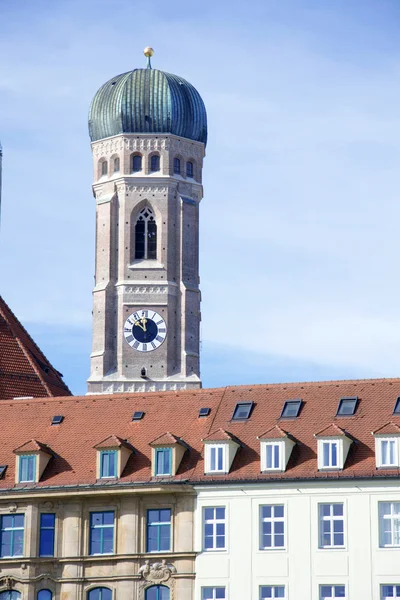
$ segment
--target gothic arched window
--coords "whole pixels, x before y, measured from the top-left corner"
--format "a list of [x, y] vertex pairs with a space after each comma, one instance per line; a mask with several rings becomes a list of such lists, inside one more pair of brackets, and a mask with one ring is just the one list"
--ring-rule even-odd
[[146, 589], [145, 596], [145, 600], [170, 600], [170, 590], [168, 587], [161, 585], [156, 585], [150, 587]]
[[101, 176], [107, 175], [108, 171], [108, 166], [107, 161], [103, 161], [101, 164]]
[[13, 590], [8, 590], [10, 591], [5, 591], [0, 593], [0, 600], [21, 600], [21, 596], [20, 592]]
[[159, 171], [160, 169], [160, 156], [158, 155], [152, 155], [150, 161], [150, 169], [152, 172]]
[[52, 600], [52, 592], [49, 590], [42, 590], [38, 592], [37, 596], [37, 600]]
[[114, 159], [114, 173], [119, 172], [120, 170], [120, 159], [121, 158], [117, 157], [115, 158]]
[[99, 587], [93, 589], [88, 592], [87, 596], [87, 600], [112, 600], [112, 591], [108, 588], [103, 587]]
[[187, 177], [193, 178], [193, 162], [190, 162], [190, 161], [186, 163], [186, 173]]
[[153, 211], [149, 207], [145, 207], [139, 212], [135, 226], [135, 259], [157, 259], [157, 227]]
[[140, 155], [133, 155], [131, 158], [131, 168], [132, 172], [138, 172], [142, 170], [142, 156]]
[[181, 162], [179, 158], [175, 157], [174, 160], [174, 173], [176, 174], [180, 174], [181, 172]]

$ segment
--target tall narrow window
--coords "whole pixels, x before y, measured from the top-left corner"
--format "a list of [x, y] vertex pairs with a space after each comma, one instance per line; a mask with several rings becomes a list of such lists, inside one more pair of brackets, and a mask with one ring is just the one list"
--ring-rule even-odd
[[147, 511], [147, 552], [156, 552], [169, 551], [171, 548], [171, 509], [161, 509], [159, 510], [153, 509]]
[[320, 548], [327, 548], [344, 547], [344, 508], [343, 503], [335, 503], [333, 504], [319, 504], [319, 526]]
[[114, 511], [107, 511], [105, 512], [96, 512], [90, 514], [90, 555], [111, 554], [114, 550]]
[[121, 158], [117, 157], [115, 158], [114, 159], [114, 173], [116, 173], [120, 171], [120, 159]]
[[204, 509], [204, 549], [208, 551], [219, 550], [225, 549], [225, 507], [208, 507]]
[[39, 553], [39, 557], [50, 557], [54, 556], [55, 528], [55, 514], [51, 513], [42, 513], [40, 516], [40, 530]]
[[225, 451], [225, 447], [221, 445], [214, 445], [209, 448], [210, 458], [209, 457], [210, 472], [225, 472], [224, 462], [225, 464], [224, 455]]
[[87, 597], [88, 600], [112, 600], [112, 591], [108, 588], [103, 587], [99, 587], [93, 589], [88, 592]]
[[189, 161], [189, 162], [186, 163], [186, 173], [187, 177], [193, 178], [193, 163]]
[[389, 439], [387, 440], [381, 440], [381, 466], [398, 466], [397, 453], [397, 440], [393, 439]]
[[285, 530], [284, 507], [283, 505], [268, 505], [260, 507], [260, 518], [261, 522], [260, 535], [260, 549], [284, 548], [285, 542]]
[[157, 257], [157, 227], [153, 211], [147, 206], [140, 211], [135, 224], [135, 259], [151, 259], [155, 260]]
[[380, 547], [400, 547], [400, 502], [379, 502], [379, 521]]
[[107, 161], [103, 161], [101, 164], [101, 175], [103, 176], [107, 175], [108, 171], [108, 166]]
[[145, 596], [145, 600], [170, 600], [170, 589], [166, 586], [160, 585], [156, 585], [150, 587], [146, 589]]
[[181, 163], [180, 159], [176, 157], [175, 159], [174, 157], [174, 173], [177, 174], [181, 174]]
[[155, 451], [156, 456], [155, 475], [171, 475], [172, 465], [172, 448], [157, 448]]
[[51, 591], [46, 589], [47, 590], [40, 590], [37, 595], [37, 600], [52, 600], [53, 596]]
[[279, 442], [275, 443], [269, 443], [265, 445], [266, 453], [266, 460], [265, 464], [267, 470], [281, 469], [281, 451], [282, 443]]
[[1, 549], [0, 554], [1, 558], [17, 556], [23, 556], [24, 532], [24, 514], [16, 514], [14, 515], [5, 515], [1, 517], [0, 546]]
[[338, 467], [338, 442], [333, 441], [331, 442], [323, 442], [322, 446], [323, 450], [323, 467]]
[[34, 482], [36, 477], [36, 456], [34, 455], [26, 456], [20, 455], [19, 460], [19, 482]]
[[159, 171], [160, 169], [160, 156], [158, 155], [152, 155], [150, 161], [150, 170], [153, 172]]
[[100, 456], [100, 478], [115, 478], [117, 469], [117, 450], [111, 450], [109, 451], [101, 451]]
[[131, 168], [132, 172], [138, 172], [142, 170], [142, 156], [140, 155], [133, 155], [131, 158]]

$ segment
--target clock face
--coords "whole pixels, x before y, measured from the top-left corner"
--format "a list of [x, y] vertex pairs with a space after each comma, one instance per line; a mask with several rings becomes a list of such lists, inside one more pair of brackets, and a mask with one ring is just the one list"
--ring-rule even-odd
[[166, 324], [162, 316], [152, 310], [144, 309], [135, 312], [128, 317], [124, 325], [124, 336], [127, 343], [136, 350], [142, 352], [152, 351], [158, 348], [165, 340], [167, 333]]

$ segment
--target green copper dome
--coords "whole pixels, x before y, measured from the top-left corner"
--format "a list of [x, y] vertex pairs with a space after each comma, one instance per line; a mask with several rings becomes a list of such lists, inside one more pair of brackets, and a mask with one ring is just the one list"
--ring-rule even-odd
[[93, 141], [124, 133], [153, 133], [164, 134], [169, 133], [204, 143], [207, 141], [207, 116], [203, 101], [196, 89], [189, 83], [180, 77], [155, 69], [149, 68], [137, 69], [117, 76], [111, 79], [100, 88], [94, 97], [89, 112], [89, 132], [91, 140]]

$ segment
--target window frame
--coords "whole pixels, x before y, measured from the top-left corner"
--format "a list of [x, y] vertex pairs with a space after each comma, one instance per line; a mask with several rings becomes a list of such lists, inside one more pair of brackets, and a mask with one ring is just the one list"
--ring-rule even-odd
[[[226, 474], [227, 470], [226, 465], [228, 449], [226, 444], [216, 443], [209, 443], [206, 448], [207, 454], [207, 469], [206, 473], [213, 473]], [[214, 461], [214, 466], [218, 466], [219, 462], [219, 456], [216, 455], [213, 460], [213, 451], [217, 452], [221, 451], [222, 455], [221, 457], [222, 465], [221, 469], [215, 468], [213, 470], [212, 465]]]
[[[160, 172], [161, 170], [161, 159], [160, 154], [156, 153], [153, 153], [149, 158], [149, 171], [152, 173]], [[158, 159], [157, 164], [158, 164], [158, 168], [153, 168], [153, 159]]]
[[[242, 402], [237, 402], [231, 419], [233, 421], [240, 421], [238, 422], [250, 420], [249, 419], [250, 417], [254, 406], [254, 402], [250, 401], [244, 401]], [[245, 416], [235, 416], [245, 407], [247, 411]]]
[[[203, 506], [202, 511], [202, 541], [203, 551], [208, 553], [211, 552], [222, 552], [227, 550], [227, 509], [225, 505], [218, 505], [216, 506]], [[213, 530], [211, 538], [213, 542], [212, 547], [206, 547], [206, 538], [211, 537], [206, 535], [206, 525], [210, 524], [213, 526]], [[217, 533], [217, 526], [222, 524], [224, 527], [224, 531], [223, 535], [224, 545], [220, 547], [217, 546], [217, 539], [222, 535]], [[206, 510], [214, 510], [214, 517], [211, 519], [206, 519]], [[223, 518], [217, 518], [217, 511], [222, 509], [224, 512]]]
[[[100, 471], [99, 473], [100, 479], [118, 479], [118, 449], [105, 449], [103, 450], [99, 450], [100, 454], [99, 458], [100, 460]], [[107, 457], [113, 456], [114, 460], [114, 475], [104, 474], [103, 457]], [[108, 473], [110, 469], [110, 461], [108, 458]]]
[[[259, 550], [263, 552], [266, 551], [281, 551], [287, 549], [286, 504], [277, 502], [279, 503], [263, 504], [259, 504]], [[269, 534], [263, 532], [263, 523], [270, 522], [271, 524], [271, 533]], [[271, 535], [271, 545], [266, 547], [263, 543], [263, 536]], [[273, 514], [276, 508], [281, 507], [283, 508], [283, 517], [277, 517]], [[263, 509], [269, 507], [271, 508], [271, 517], [263, 517]], [[275, 530], [275, 523], [283, 523], [283, 533], [277, 532]], [[283, 545], [276, 545], [276, 536], [283, 536]]]
[[[25, 549], [25, 513], [16, 513], [10, 514], [9, 513], [0, 515], [0, 558], [10, 558], [23, 557]], [[18, 554], [2, 555], [3, 537], [3, 532], [8, 532], [6, 531], [11, 531], [11, 538], [10, 547], [13, 552], [14, 548], [14, 531], [22, 531], [22, 553]], [[10, 517], [13, 519], [13, 524], [15, 517], [23, 516], [23, 523], [22, 527], [14, 527], [3, 529], [3, 519]]]
[[[336, 470], [341, 469], [342, 459], [342, 445], [341, 440], [334, 438], [329, 439], [322, 439], [317, 441], [319, 446], [318, 450], [320, 455], [319, 459], [319, 470]], [[325, 446], [328, 446], [328, 464], [325, 463]], [[336, 462], [337, 463], [333, 464], [333, 447], [336, 447]]]
[[[94, 509], [89, 511], [89, 549], [88, 556], [106, 556], [115, 555], [116, 537], [116, 514], [115, 510], [108, 510]], [[92, 537], [94, 529], [100, 529], [102, 532], [101, 539], [100, 543], [102, 548], [104, 548], [104, 529], [110, 529], [113, 528], [112, 547], [112, 552], [92, 552], [92, 545], [93, 541]], [[113, 514], [113, 521], [112, 525], [107, 525], [101, 524], [100, 526], [96, 526], [92, 525], [92, 516], [96, 514], [102, 514], [104, 519], [104, 514]]]
[[[145, 538], [145, 543], [146, 553], [150, 553], [154, 554], [173, 551], [173, 513], [172, 508], [168, 506], [162, 508], [158, 507], [148, 507], [146, 511]], [[169, 522], [160, 520], [150, 524], [149, 521], [149, 515], [150, 511], [156, 511], [160, 512], [168, 510], [170, 514], [170, 518]], [[169, 524], [169, 549], [160, 549], [161, 535], [161, 527]], [[157, 527], [158, 532], [157, 537], [157, 550], [150, 550], [149, 547], [150, 538], [149, 536], [149, 532], [152, 527]]]
[[[379, 548], [400, 548], [400, 501], [378, 501], [378, 524], [379, 544]], [[390, 521], [390, 534], [392, 542], [388, 544], [385, 543], [384, 536], [385, 532], [384, 523]], [[390, 505], [390, 515], [384, 515], [383, 510], [383, 505]], [[397, 533], [399, 541], [398, 543], [393, 543], [396, 534], [395, 525], [394, 525], [397, 520], [398, 524], [398, 533]], [[398, 505], [398, 513], [394, 512], [393, 507], [394, 505]], [[395, 516], [398, 515], [398, 518]]]
[[[377, 468], [385, 469], [389, 469], [398, 468], [400, 465], [400, 453], [399, 436], [395, 435], [376, 435], [375, 438], [375, 442], [376, 464]], [[383, 462], [383, 454], [382, 447], [383, 443], [390, 443], [394, 443], [394, 462], [390, 464]]]
[[[266, 585], [260, 585], [259, 588], [259, 598], [260, 600], [264, 600], [269, 598], [273, 599], [280, 598], [284, 600], [286, 599], [286, 586], [281, 584], [279, 585], [272, 585], [268, 584]], [[272, 595], [270, 596], [264, 596], [263, 593], [263, 588], [266, 589], [271, 589]], [[283, 588], [284, 595], [282, 596], [276, 596], [276, 590], [279, 588]]]
[[[299, 415], [303, 405], [303, 401], [299, 398], [295, 399], [286, 400], [284, 403], [280, 417], [280, 419], [294, 419], [298, 418]], [[286, 415], [285, 413], [287, 410], [289, 406], [295, 406], [293, 405], [297, 405], [297, 407], [296, 414], [292, 415]]]
[[[173, 461], [173, 451], [172, 447], [156, 447], [154, 450], [154, 461], [155, 459], [154, 472], [155, 476], [171, 476], [173, 467], [172, 463]], [[169, 458], [169, 467], [168, 472], [158, 472], [158, 458], [159, 454], [163, 454], [163, 466], [165, 466], [165, 455], [168, 454]]]
[[[119, 173], [120, 171], [120, 158], [119, 156], [115, 156], [113, 160], [113, 173]], [[118, 168], [115, 167], [117, 166]]]
[[[263, 443], [263, 460], [262, 471], [284, 471], [283, 463], [284, 447], [284, 442], [280, 441], [272, 440], [274, 441], [267, 441]], [[278, 452], [278, 466], [268, 466], [268, 451], [273, 448], [277, 448]], [[276, 456], [276, 452], [272, 451], [272, 462], [276, 463], [275, 462]]]
[[[349, 417], [354, 416], [357, 410], [358, 404], [358, 397], [344, 397], [339, 400], [338, 409], [337, 407], [336, 417]], [[348, 406], [351, 402], [352, 406], [352, 412], [341, 412], [342, 408], [347, 404]]]
[[[143, 155], [139, 153], [136, 153], [131, 155], [130, 160], [130, 172], [133, 173], [137, 173], [142, 172], [143, 168]], [[140, 159], [140, 168], [135, 168], [135, 159]]]
[[[337, 501], [333, 502], [318, 502], [318, 548], [321, 550], [327, 550], [346, 549], [346, 524], [345, 503], [342, 501]], [[323, 525], [326, 521], [330, 523], [330, 529], [329, 534], [331, 542], [330, 544], [325, 544], [324, 539], [324, 534], [325, 534]], [[342, 521], [343, 527], [341, 532], [335, 532], [333, 523]], [[342, 534], [343, 538], [343, 544], [334, 544], [335, 534]], [[342, 515], [334, 515], [334, 505], [342, 505]], [[323, 515], [323, 507], [328, 506], [330, 507], [330, 515]]]
[[[393, 584], [381, 584], [380, 587], [380, 597], [379, 595], [380, 600], [390, 600], [398, 598], [400, 598], [400, 585], [399, 583], [395, 583]], [[391, 596], [383, 595], [385, 587], [392, 588], [395, 594], [395, 595]], [[396, 589], [399, 588], [398, 590]]]
[[[56, 526], [57, 520], [56, 513], [41, 512], [39, 515], [39, 540], [38, 555], [40, 558], [51, 557], [55, 557], [56, 539]], [[41, 551], [42, 546], [42, 531], [52, 531], [52, 547], [53, 549], [51, 554], [46, 554]], [[53, 516], [53, 527], [45, 526], [42, 525], [42, 516]]]
[[[96, 585], [96, 587], [93, 587], [86, 591], [86, 597], [85, 595], [86, 600], [91, 600], [90, 596], [93, 592], [107, 590], [110, 594], [110, 600], [114, 597], [113, 590], [110, 588], [106, 586], [102, 585]], [[101, 598], [103, 594], [101, 594], [100, 600], [104, 600]]]
[[[42, 596], [44, 592], [46, 592], [51, 595], [50, 596], [49, 598], [47, 595], [47, 600], [53, 600], [54, 595], [52, 591], [50, 589], [46, 588], [44, 589], [38, 590], [37, 593], [36, 599], [38, 600], [42, 600], [41, 596]], [[45, 598], [44, 600], [46, 600]]]
[[[226, 587], [227, 586], [202, 586], [201, 589], [201, 600], [223, 600], [227, 600]], [[209, 599], [210, 598], [205, 598], [204, 594], [205, 590], [212, 590], [212, 597]], [[224, 596], [216, 596], [216, 591], [223, 589], [224, 591]]]
[[[186, 177], [193, 179], [194, 177], [194, 165], [193, 161], [190, 160], [186, 162]], [[189, 166], [189, 165], [191, 165], [190, 169]]]
[[173, 160], [173, 173], [176, 174], [181, 175], [182, 171], [182, 166], [181, 164], [182, 162], [180, 157], [176, 156]]
[[[154, 210], [147, 204], [139, 210], [136, 215], [134, 225], [134, 250], [133, 255], [135, 261], [148, 260], [157, 260], [158, 250], [158, 228], [156, 216]], [[143, 256], [138, 256], [139, 252], [138, 245], [138, 223], [143, 224], [143, 236]], [[155, 249], [149, 249], [149, 243], [150, 234], [155, 237]], [[155, 229], [149, 233], [149, 226], [152, 225], [151, 229]]]
[[[331, 584], [327, 583], [329, 584], [320, 584], [319, 587], [319, 600], [336, 600], [337, 598], [341, 598], [344, 600], [346, 600], [347, 595], [346, 586], [345, 584]], [[326, 596], [322, 596], [322, 588], [324, 588], [325, 587], [330, 587], [331, 589], [331, 594], [334, 593], [334, 595]], [[344, 596], [337, 596], [336, 593], [336, 588], [343, 588], [344, 590]]]
[[[37, 480], [36, 474], [37, 466], [37, 454], [22, 454], [18, 456], [18, 483], [35, 483]], [[27, 474], [27, 478], [29, 474], [29, 461], [33, 459], [32, 479], [22, 479], [24, 467], [25, 462], [28, 461], [28, 465], [26, 468]]]

